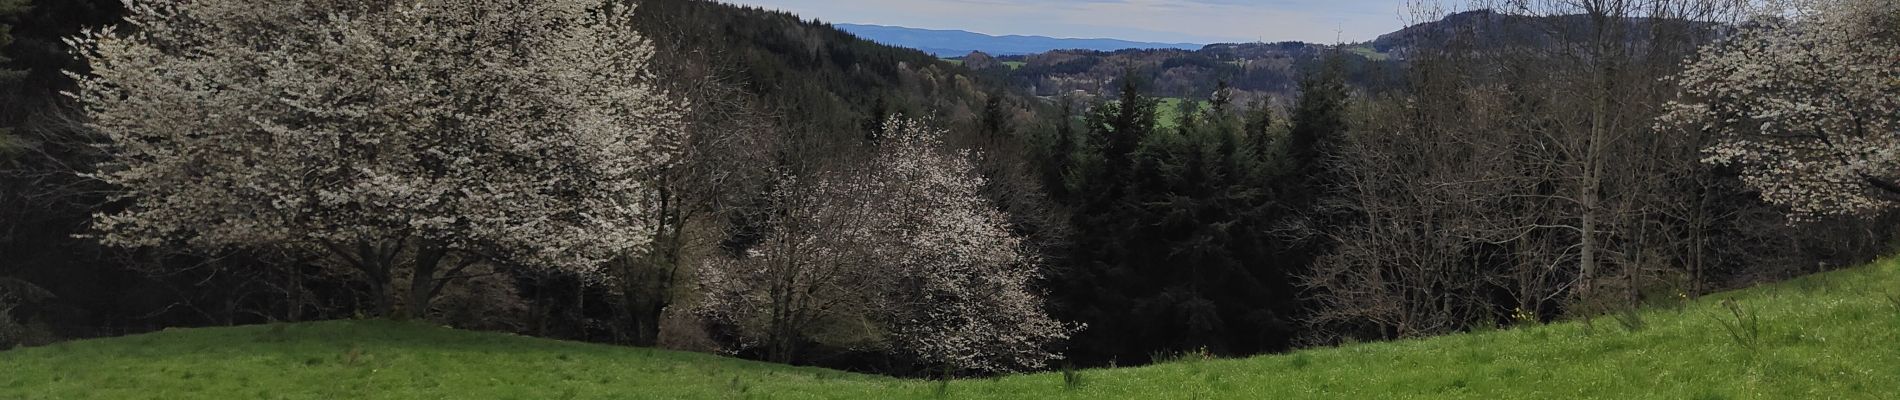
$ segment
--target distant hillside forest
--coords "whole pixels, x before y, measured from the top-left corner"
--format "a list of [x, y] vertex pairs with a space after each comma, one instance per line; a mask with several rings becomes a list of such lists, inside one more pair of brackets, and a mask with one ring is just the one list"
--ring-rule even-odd
[[[1639, 306], [1859, 264], [1895, 250], [1895, 145], [1866, 134], [1895, 130], [1896, 43], [1892, 11], [1861, 0], [1831, 0], [1810, 19], [1785, 20], [1710, 0], [1670, 0], [1642, 10], [1518, 2], [1512, 10], [1450, 12], [1370, 42], [1215, 44], [1199, 50], [1056, 51], [1022, 56], [967, 55], [954, 60], [870, 42], [809, 17], [701, 0], [551, 0], [553, 13], [491, 16], [514, 3], [418, 1], [414, 12], [499, 19], [502, 23], [345, 29], [326, 35], [259, 35], [246, 32], [321, 32], [334, 14], [363, 16], [345, 22], [410, 21], [392, 5], [334, 0], [266, 0], [272, 6], [214, 8], [237, 0], [167, 1], [202, 27], [162, 24], [147, 31], [166, 40], [83, 32], [165, 17], [127, 11], [119, 0], [0, 0], [4, 70], [0, 112], [0, 349], [183, 327], [362, 318], [423, 319], [459, 328], [693, 351], [902, 376], [978, 375], [1054, 368], [1140, 365], [1185, 355], [1236, 356], [1631, 313]], [[1825, 71], [1778, 84], [1762, 83], [1747, 65], [1794, 68], [1802, 55], [1836, 60]], [[425, 46], [405, 60], [348, 46]], [[1839, 92], [1844, 100], [1802, 108], [1784, 98]], [[1852, 136], [1815, 144], [1777, 129]]]
[[1329, 57], [1337, 58], [1350, 82], [1360, 90], [1376, 92], [1394, 89], [1402, 84], [1402, 62], [1375, 51], [1372, 44], [1345, 45], [1342, 52], [1332, 51], [1340, 46], [1296, 42], [1273, 43], [1213, 44], [1198, 50], [1160, 49], [1132, 49], [1112, 51], [1060, 50], [1028, 55], [998, 56], [977, 52], [953, 58], [980, 75], [1006, 83], [1010, 88], [1045, 97], [1071, 96], [1080, 99], [1100, 97], [1111, 98], [1124, 79], [1136, 80], [1148, 95], [1208, 101], [1224, 83], [1229, 97], [1241, 105], [1264, 101], [1283, 109], [1299, 94], [1299, 81], [1310, 73], [1323, 69]]

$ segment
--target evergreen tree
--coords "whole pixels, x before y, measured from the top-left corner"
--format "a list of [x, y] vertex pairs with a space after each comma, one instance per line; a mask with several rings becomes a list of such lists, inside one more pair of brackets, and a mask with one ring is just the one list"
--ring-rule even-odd
[[[14, 42], [11, 35], [12, 25], [7, 23], [12, 16], [26, 11], [27, 5], [26, 0], [0, 0], [0, 50], [6, 49]], [[5, 67], [12, 62], [4, 52], [0, 52], [0, 86], [10, 86], [23, 75], [25, 71], [9, 69]], [[13, 144], [9, 128], [0, 125], [0, 154], [7, 152], [12, 148]]]
[[1090, 113], [1088, 143], [1073, 170], [1091, 178], [1071, 187], [1086, 196], [1075, 201], [1077, 244], [1068, 269], [1063, 271], [1055, 291], [1068, 318], [1087, 323], [1090, 328], [1077, 334], [1070, 356], [1084, 363], [1138, 363], [1160, 354], [1203, 350], [1221, 354], [1245, 354], [1286, 349], [1293, 298], [1285, 264], [1273, 258], [1266, 230], [1268, 203], [1255, 170], [1260, 160], [1239, 151], [1240, 121], [1226, 113], [1232, 102], [1221, 90], [1206, 109], [1186, 105], [1175, 130], [1157, 129], [1153, 123], [1155, 103], [1126, 81], [1120, 101], [1100, 106]]
[[1190, 135], [1200, 130], [1201, 116], [1202, 110], [1200, 106], [1200, 102], [1189, 99], [1181, 101], [1177, 106], [1175, 125], [1176, 131], [1182, 135]]
[[1012, 135], [1014, 128], [1010, 120], [1009, 110], [1005, 102], [1005, 97], [1000, 93], [991, 93], [986, 99], [980, 122], [980, 132], [984, 141], [994, 144], [998, 140]]
[[[9, 20], [15, 15], [22, 13], [27, 10], [28, 6], [27, 0], [0, 0], [0, 50], [12, 45], [13, 39], [11, 34], [12, 26]], [[24, 72], [0, 67], [0, 83], [16, 79]], [[0, 52], [0, 65], [9, 64], [13, 61], [4, 54]]]
[[1247, 112], [1242, 130], [1244, 142], [1248, 146], [1253, 157], [1259, 159], [1265, 159], [1272, 150], [1273, 130], [1275, 125], [1274, 114], [1268, 101], [1262, 100], [1254, 103]]
[[1111, 106], [1102, 108], [1103, 124], [1092, 124], [1091, 129], [1097, 130], [1093, 134], [1101, 139], [1105, 146], [1104, 155], [1108, 163], [1109, 178], [1117, 178], [1130, 167], [1131, 157], [1143, 137], [1155, 131], [1158, 125], [1157, 114], [1158, 100], [1142, 94], [1137, 79], [1131, 75], [1124, 78], [1119, 94], [1118, 101]]
[[1044, 160], [1048, 163], [1044, 165], [1044, 184], [1053, 198], [1064, 199], [1070, 194], [1064, 181], [1076, 151], [1075, 118], [1076, 120], [1075, 99], [1067, 96], [1058, 98], [1059, 106]]
[[1325, 230], [1342, 222], [1343, 217], [1324, 206], [1324, 200], [1334, 189], [1336, 177], [1333, 171], [1332, 155], [1348, 129], [1345, 112], [1350, 91], [1344, 80], [1344, 67], [1337, 52], [1329, 57], [1325, 68], [1304, 79], [1301, 84], [1301, 94], [1290, 117], [1290, 126], [1287, 135], [1277, 149], [1281, 159], [1268, 188], [1279, 207], [1276, 231], [1280, 232], [1280, 246], [1275, 246], [1280, 258], [1296, 265], [1307, 266], [1330, 249]]
[[1299, 182], [1296, 188], [1309, 195], [1319, 193], [1326, 182], [1326, 157], [1347, 130], [1345, 111], [1348, 89], [1344, 80], [1343, 61], [1337, 53], [1328, 58], [1326, 67], [1301, 82], [1301, 95], [1290, 119], [1291, 127], [1282, 151], [1291, 167], [1289, 178]]
[[875, 99], [869, 113], [869, 117], [861, 123], [861, 128], [864, 133], [864, 137], [867, 142], [874, 143], [878, 142], [879, 136], [884, 130], [883, 125], [891, 114], [886, 100], [881, 96]]

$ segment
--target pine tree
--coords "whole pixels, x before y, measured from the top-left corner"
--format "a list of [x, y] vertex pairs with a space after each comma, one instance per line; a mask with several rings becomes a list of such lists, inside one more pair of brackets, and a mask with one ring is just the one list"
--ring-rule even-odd
[[1297, 189], [1310, 195], [1324, 189], [1326, 161], [1327, 156], [1347, 129], [1345, 106], [1349, 94], [1343, 75], [1343, 58], [1336, 53], [1328, 57], [1325, 68], [1301, 82], [1301, 95], [1290, 119], [1291, 126], [1285, 143], [1281, 150], [1292, 167], [1290, 177], [1299, 182]]
[[[27, 0], [0, 0], [0, 21], [27, 10]], [[4, 67], [0, 67], [0, 87], [9, 86], [23, 75], [24, 71], [5, 69]], [[0, 154], [6, 154], [14, 145], [8, 128], [0, 125]], [[12, 42], [11, 25], [0, 24], [0, 50], [5, 50]], [[0, 66], [11, 63], [10, 59], [4, 53], [0, 53]]]
[[1268, 189], [1279, 207], [1274, 225], [1280, 235], [1276, 249], [1281, 259], [1294, 265], [1308, 265], [1330, 250], [1325, 229], [1340, 223], [1341, 217], [1324, 206], [1325, 197], [1333, 190], [1335, 175], [1332, 171], [1332, 155], [1347, 131], [1346, 109], [1349, 93], [1343, 77], [1343, 66], [1336, 52], [1328, 58], [1325, 68], [1306, 78], [1301, 84], [1301, 94], [1290, 118], [1290, 127], [1287, 136], [1277, 149], [1280, 160]]
[[1117, 102], [1111, 106], [1103, 108], [1106, 125], [1095, 125], [1091, 129], [1100, 129], [1095, 134], [1105, 143], [1104, 156], [1108, 162], [1109, 178], [1117, 177], [1129, 168], [1130, 159], [1143, 137], [1155, 131], [1158, 126], [1156, 110], [1158, 103], [1156, 99], [1143, 95], [1136, 79], [1132, 75], [1124, 78]]
[[1152, 123], [1155, 103], [1126, 81], [1120, 101], [1100, 106], [1089, 115], [1089, 135], [1078, 164], [1094, 169], [1077, 169], [1091, 178], [1073, 187], [1086, 196], [1073, 202], [1077, 211], [1074, 223], [1079, 240], [1055, 291], [1067, 317], [1089, 324], [1090, 328], [1077, 334], [1073, 357], [1082, 362], [1142, 362], [1157, 354], [1204, 350], [1220, 354], [1248, 354], [1287, 348], [1293, 300], [1287, 265], [1267, 250], [1267, 198], [1255, 170], [1259, 159], [1240, 151], [1241, 122], [1227, 111], [1232, 104], [1224, 89], [1215, 93], [1209, 107], [1185, 106], [1176, 129], [1157, 129]]
[[[0, 0], [0, 22], [3, 22], [16, 14], [25, 12], [28, 8], [28, 0]], [[11, 34], [12, 27], [8, 24], [0, 23], [0, 49], [6, 49], [13, 41]], [[22, 71], [0, 69], [0, 82], [10, 81], [18, 78]], [[6, 64], [12, 61], [4, 54], [0, 54], [0, 64]]]
[[1273, 130], [1275, 122], [1274, 115], [1269, 102], [1263, 100], [1255, 102], [1246, 115], [1243, 128], [1244, 142], [1250, 150], [1252, 157], [1263, 160], [1272, 152]]
[[1014, 128], [1008, 114], [1004, 96], [1000, 93], [991, 93], [986, 100], [980, 122], [982, 136], [985, 141], [994, 144], [998, 141], [1013, 134]]
[[1065, 181], [1077, 150], [1075, 127], [1076, 112], [1074, 99], [1067, 96], [1058, 98], [1059, 111], [1053, 123], [1053, 131], [1046, 152], [1044, 171], [1044, 184], [1051, 196], [1059, 201], [1067, 198], [1071, 192], [1067, 188]]

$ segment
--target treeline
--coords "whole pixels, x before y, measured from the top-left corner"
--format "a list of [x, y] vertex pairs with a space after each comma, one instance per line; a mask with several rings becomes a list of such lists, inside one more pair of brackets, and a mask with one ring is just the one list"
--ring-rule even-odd
[[[1015, 67], [983, 59], [987, 55], [975, 54], [979, 62], [965, 62], [975, 73], [1003, 83], [1009, 87], [1046, 97], [1072, 96], [1079, 92], [1112, 98], [1124, 78], [1137, 79], [1149, 95], [1207, 101], [1218, 86], [1225, 84], [1233, 101], [1245, 104], [1261, 101], [1274, 101], [1276, 107], [1285, 108], [1298, 93], [1302, 77], [1323, 68], [1328, 61], [1329, 45], [1294, 42], [1268, 43], [1217, 44], [1198, 50], [1156, 49], [1134, 49], [1115, 51], [1064, 50], [1004, 58], [1023, 61]], [[1397, 88], [1402, 68], [1402, 61], [1371, 52], [1371, 44], [1351, 44], [1347, 46], [1364, 50], [1333, 54], [1331, 62], [1343, 63], [1346, 80], [1362, 90], [1380, 92]]]
[[[1761, 176], [1746, 176], [1736, 166], [1706, 163], [1706, 152], [1721, 133], [1709, 129], [1678, 130], [1656, 123], [1682, 89], [1673, 77], [1702, 50], [1723, 41], [1750, 12], [1710, 1], [1662, 1], [1642, 10], [1631, 6], [1579, 8], [1556, 4], [1527, 4], [1495, 13], [1466, 13], [1468, 28], [1413, 31], [1406, 91], [1360, 98], [1355, 125], [1332, 153], [1337, 182], [1324, 209], [1346, 219], [1326, 233], [1337, 246], [1312, 266], [1302, 283], [1312, 291], [1314, 332], [1345, 338], [1407, 337], [1440, 334], [1478, 327], [1607, 315], [1627, 329], [1641, 329], [1642, 321], [1632, 310], [1644, 304], [1676, 302], [1705, 293], [1856, 263], [1891, 252], [1895, 236], [1890, 216], [1829, 217], [1825, 223], [1796, 220], [1755, 193]], [[1498, 32], [1537, 32], [1533, 35], [1506, 35]]]
[[[1759, 194], [1771, 182], [1811, 182], [1790, 168], [1825, 169], [1864, 161], [1803, 159], [1822, 164], [1749, 170], [1746, 162], [1710, 163], [1706, 150], [1726, 141], [1741, 160], [1779, 158], [1752, 150], [1761, 145], [1714, 128], [1657, 124], [1668, 110], [1703, 110], [1680, 102], [1677, 74], [1742, 26], [1780, 26], [1738, 21], [1754, 11], [1701, 1], [1670, 1], [1648, 8], [1581, 8], [1552, 3], [1525, 4], [1508, 11], [1458, 14], [1457, 20], [1385, 39], [1408, 56], [1397, 88], [1349, 84], [1354, 56], [1336, 47], [1304, 78], [1291, 107], [1234, 106], [1228, 88], [1213, 90], [1208, 108], [1188, 103], [1171, 129], [1157, 122], [1154, 101], [1127, 78], [1117, 99], [1089, 104], [1080, 117], [1055, 118], [1044, 181], [1076, 232], [1050, 285], [1059, 316], [1105, 329], [1078, 332], [1068, 355], [1087, 365], [1138, 363], [1195, 353], [1235, 355], [1277, 351], [1305, 345], [1412, 337], [1572, 318], [1612, 320], [1627, 329], [1641, 329], [1640, 305], [1685, 301], [1701, 294], [1863, 262], [1893, 251], [1895, 236], [1890, 214], [1858, 210], [1850, 200], [1823, 207], [1821, 197], [1882, 197], [1883, 171], [1862, 182], [1828, 188], [1772, 189], [1802, 202], [1792, 204]], [[1707, 68], [1746, 82], [1750, 66], [1718, 64]], [[1725, 86], [1703, 86], [1715, 99], [1746, 98]], [[1797, 105], [1820, 92], [1781, 92]], [[1705, 118], [1746, 126], [1725, 114]]]

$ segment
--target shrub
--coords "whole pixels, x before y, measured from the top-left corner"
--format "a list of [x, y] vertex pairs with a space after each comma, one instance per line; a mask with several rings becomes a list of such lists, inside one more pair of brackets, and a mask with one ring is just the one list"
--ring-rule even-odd
[[15, 321], [10, 314], [12, 306], [7, 304], [0, 304], [0, 350], [7, 350], [21, 345], [26, 334], [25, 326]]
[[0, 350], [5, 350], [20, 346], [44, 345], [53, 342], [53, 336], [49, 328], [43, 324], [29, 324], [23, 322], [14, 315], [13, 311], [23, 304], [50, 299], [54, 297], [49, 291], [22, 280], [0, 277]]

